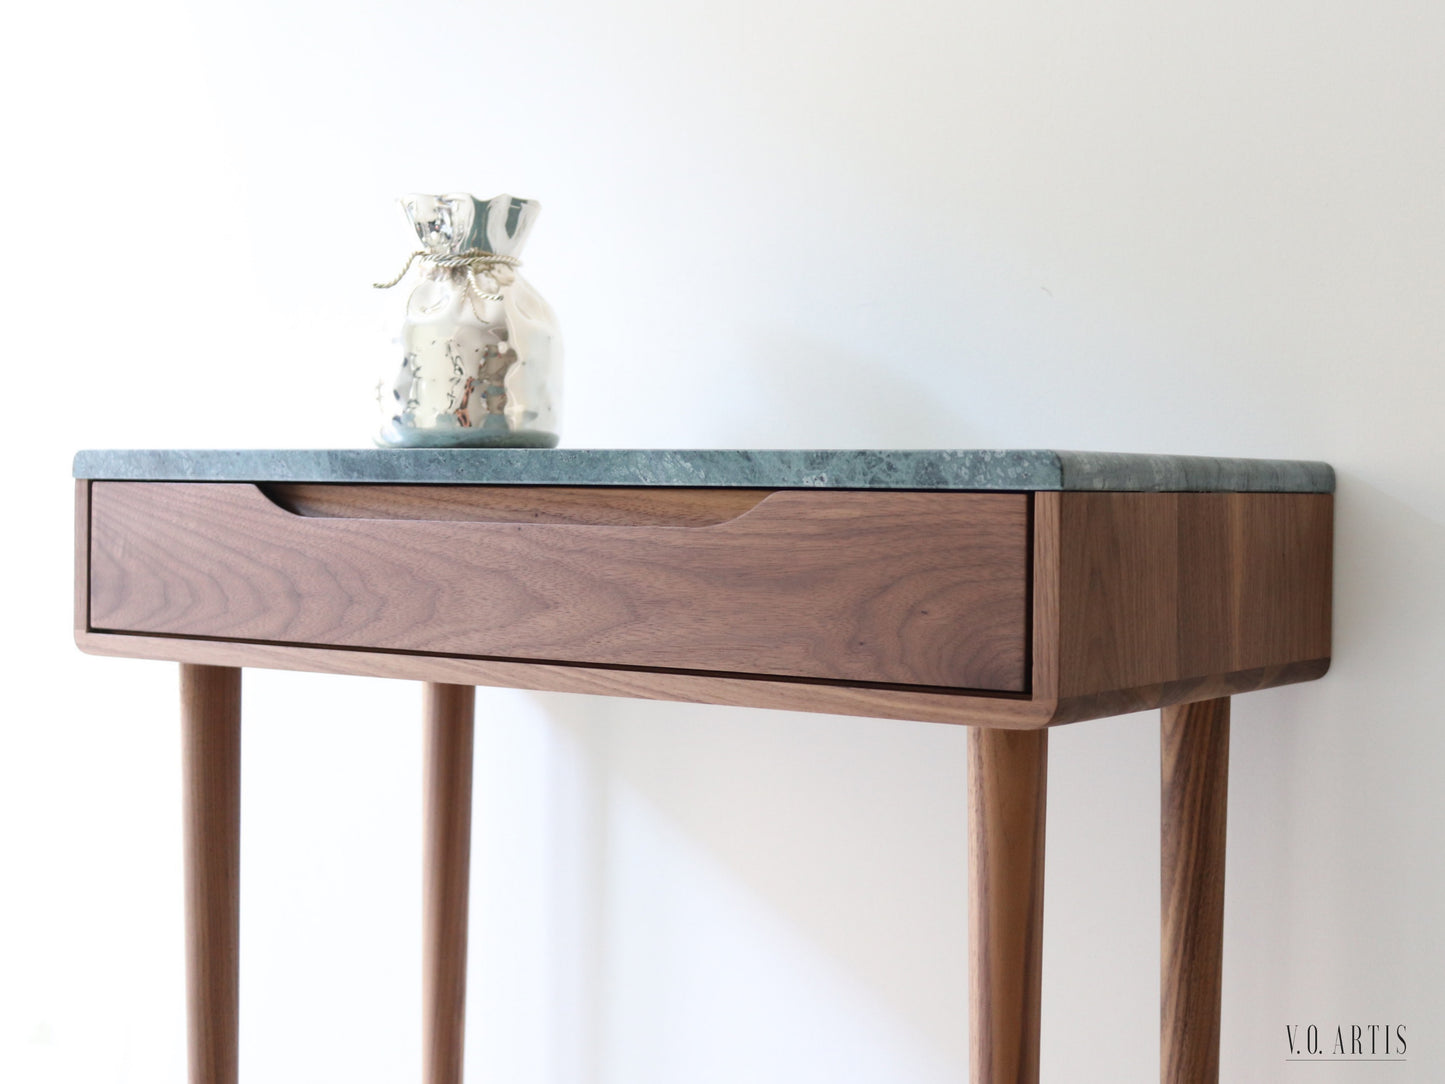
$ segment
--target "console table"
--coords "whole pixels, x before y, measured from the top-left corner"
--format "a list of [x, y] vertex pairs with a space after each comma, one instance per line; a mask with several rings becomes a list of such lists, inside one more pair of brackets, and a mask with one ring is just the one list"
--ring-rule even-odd
[[425, 1084], [461, 1082], [474, 686], [491, 685], [930, 721], [968, 725], [971, 1066], [975, 1084], [1037, 1080], [1048, 726], [1162, 707], [1162, 1080], [1191, 1083], [1217, 1080], [1229, 707], [1232, 694], [1323, 676], [1330, 658], [1333, 471], [1322, 463], [1037, 451], [817, 452], [496, 450], [88, 451], [76, 456], [76, 641], [85, 652], [180, 662], [185, 783], [189, 1052], [192, 1084], [236, 1084], [241, 668], [265, 667], [410, 679], [426, 682]]

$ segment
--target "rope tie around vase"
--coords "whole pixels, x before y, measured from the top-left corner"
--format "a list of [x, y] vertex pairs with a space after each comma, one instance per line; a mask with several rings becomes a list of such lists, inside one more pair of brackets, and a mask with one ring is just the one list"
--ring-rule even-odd
[[470, 249], [456, 254], [440, 254], [418, 249], [411, 253], [402, 268], [392, 280], [384, 283], [373, 283], [373, 288], [387, 289], [399, 284], [417, 259], [448, 269], [466, 268], [467, 296], [473, 312], [480, 323], [488, 322], [476, 309], [476, 300], [502, 301], [502, 294], [483, 292], [476, 279], [478, 272], [487, 276], [499, 287], [511, 284], [515, 277], [511, 272], [522, 263], [517, 258], [476, 249]]

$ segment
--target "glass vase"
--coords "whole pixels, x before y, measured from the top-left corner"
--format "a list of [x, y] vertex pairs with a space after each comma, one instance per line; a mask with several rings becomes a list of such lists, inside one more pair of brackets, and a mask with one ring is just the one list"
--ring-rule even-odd
[[400, 366], [382, 377], [377, 389], [382, 422], [375, 443], [391, 447], [554, 447], [557, 443], [562, 346], [555, 313], [518, 272], [519, 254], [541, 207], [536, 201], [501, 195], [485, 201], [464, 193], [444, 195], [410, 195], [400, 201], [421, 244], [396, 279], [380, 288], [403, 284], [416, 264], [416, 279], [407, 292], [399, 339]]

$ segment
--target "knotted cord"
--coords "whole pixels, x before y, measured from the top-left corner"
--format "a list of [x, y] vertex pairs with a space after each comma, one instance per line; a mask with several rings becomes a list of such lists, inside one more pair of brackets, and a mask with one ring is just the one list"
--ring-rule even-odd
[[449, 268], [465, 267], [468, 286], [468, 298], [474, 314], [483, 323], [487, 322], [475, 308], [476, 298], [492, 301], [502, 301], [502, 294], [483, 292], [477, 282], [476, 277], [478, 272], [485, 274], [500, 286], [509, 284], [511, 280], [502, 281], [496, 272], [499, 267], [509, 271], [519, 266], [521, 261], [514, 257], [492, 253], [479, 249], [470, 249], [456, 254], [435, 253], [424, 250], [416, 250], [409, 255], [405, 264], [393, 279], [384, 283], [373, 283], [374, 288], [387, 289], [397, 285], [405, 276], [418, 258], [440, 267]]

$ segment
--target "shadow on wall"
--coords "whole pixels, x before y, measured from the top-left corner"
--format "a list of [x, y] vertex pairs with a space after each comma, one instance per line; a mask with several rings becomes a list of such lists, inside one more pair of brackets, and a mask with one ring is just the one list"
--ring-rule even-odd
[[[667, 926], [698, 918], [671, 890], [667, 867], [638, 873], [637, 861], [666, 861], [674, 853], [716, 867], [729, 888], [751, 898], [804, 950], [828, 960], [851, 986], [951, 1078], [968, 1075], [965, 732], [962, 728], [682, 704], [556, 696], [540, 701], [573, 758], [552, 793], [553, 830], [567, 843], [553, 850], [551, 883], [584, 893], [553, 912], [554, 944], [573, 944], [575, 952], [556, 952], [549, 984], [571, 1049], [552, 1051], [558, 1079], [608, 1080], [609, 1048], [629, 1026], [618, 1018], [621, 985], [631, 998], [658, 1002], [625, 1010], [662, 1021], [697, 992], [697, 966], [673, 948], [693, 935]], [[883, 326], [840, 342], [799, 335], [794, 327], [773, 325], [748, 340], [747, 388], [723, 372], [687, 393], [707, 399], [704, 413], [743, 444], [761, 447], [970, 447], [975, 433], [952, 404], [927, 394]], [[625, 810], [640, 807], [668, 841], [641, 843], [627, 835]], [[637, 936], [633, 907], [639, 893], [660, 895], [646, 903], [658, 922]], [[847, 320], [865, 328], [868, 316], [854, 312]]]
[[[583, 884], [590, 895], [575, 908], [577, 955], [560, 958], [553, 988], [574, 990], [579, 1057], [586, 1079], [598, 1079], [621, 963], [610, 955], [619, 924], [608, 908], [618, 897], [617, 873], [636, 874], [637, 862], [677, 854], [709, 864], [813, 952], [821, 953], [890, 1021], [955, 1076], [967, 1076], [967, 1020], [965, 728], [669, 703], [549, 697], [548, 712], [586, 764], [582, 792], [556, 795], [567, 835], [579, 845], [561, 860], [581, 864], [582, 870], [554, 870], [555, 884]], [[664, 1031], [671, 998], [696, 998], [697, 965], [671, 949], [692, 940], [695, 931], [649, 927], [629, 948], [651, 952], [675, 990], [647, 988], [641, 996], [660, 999], [646, 1013]], [[626, 855], [617, 813], [625, 801], [665, 827], [670, 846]], [[657, 868], [626, 891], [667, 895], [668, 868]], [[800, 1044], [824, 1038], [799, 1035]]]
[[1252, 1049], [1276, 1049], [1280, 1025], [1298, 1020], [1391, 1022], [1438, 1019], [1445, 1006], [1438, 976], [1445, 972], [1445, 941], [1418, 902], [1442, 891], [1434, 837], [1445, 817], [1445, 794], [1438, 783], [1445, 747], [1435, 690], [1445, 654], [1445, 583], [1439, 572], [1445, 525], [1346, 470], [1337, 475], [1333, 666], [1322, 681], [1239, 697], [1232, 736], [1229, 857], [1224, 1004], [1227, 1024]]

